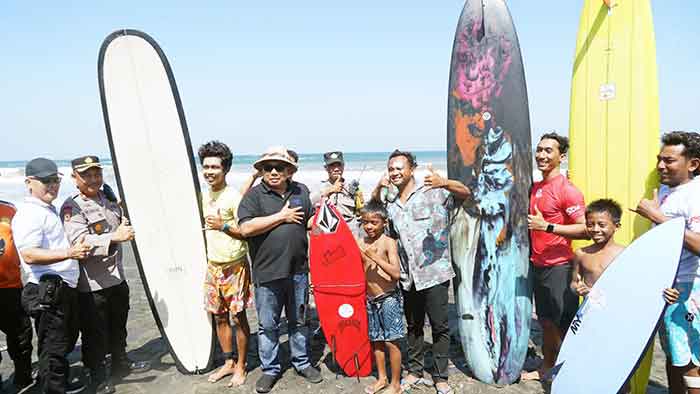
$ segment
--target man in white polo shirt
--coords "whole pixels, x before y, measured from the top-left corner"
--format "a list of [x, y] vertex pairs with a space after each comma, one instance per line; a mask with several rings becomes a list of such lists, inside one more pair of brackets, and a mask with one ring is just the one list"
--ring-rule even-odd
[[61, 178], [56, 165], [53, 161], [43, 158], [36, 158], [27, 163], [25, 171], [27, 189], [30, 194], [19, 207], [12, 221], [12, 229], [16, 245], [27, 281], [22, 294], [22, 304], [27, 313], [34, 317], [38, 340], [40, 389], [42, 393], [73, 393], [83, 390], [82, 384], [69, 384], [69, 366], [65, 356], [73, 350], [78, 333], [77, 294], [76, 288], [79, 275], [78, 259], [86, 258], [92, 248], [81, 240], [71, 247], [56, 209], [52, 204], [58, 194]]

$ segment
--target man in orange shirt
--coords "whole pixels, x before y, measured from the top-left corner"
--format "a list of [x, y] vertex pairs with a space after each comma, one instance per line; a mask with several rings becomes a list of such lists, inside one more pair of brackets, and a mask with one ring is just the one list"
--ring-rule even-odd
[[[0, 317], [0, 330], [6, 335], [8, 352], [14, 363], [15, 371], [13, 382], [18, 391], [32, 383], [31, 373], [32, 333], [31, 323], [29, 317], [21, 306], [21, 301], [22, 286], [19, 265], [19, 259], [12, 236], [10, 223], [15, 211], [14, 205], [0, 200]], [[0, 388], [3, 382], [0, 377]], [[0, 362], [2, 357], [0, 352]]]

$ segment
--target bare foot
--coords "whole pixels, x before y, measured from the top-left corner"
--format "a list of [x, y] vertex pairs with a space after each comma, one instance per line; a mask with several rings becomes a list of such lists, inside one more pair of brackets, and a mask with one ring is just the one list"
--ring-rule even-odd
[[526, 372], [522, 372], [520, 377], [522, 381], [541, 381], [543, 376], [545, 375], [545, 372], [540, 370], [534, 370], [536, 371]]
[[227, 386], [230, 387], [236, 387], [240, 386], [244, 384], [247, 376], [247, 374], [245, 370], [236, 370], [232, 377]]
[[393, 386], [395, 385], [390, 385], [388, 386], [387, 386], [385, 391], [381, 394], [399, 394], [404, 393], [404, 389], [403, 391], [400, 385]]
[[214, 383], [227, 376], [235, 373], [235, 367], [234, 365], [224, 364], [222, 367], [213, 373], [209, 375], [208, 380], [209, 381], [207, 382]]
[[364, 390], [366, 394], [373, 394], [377, 393], [382, 390], [388, 386], [387, 379], [385, 378], [383, 379], [379, 379], [372, 385], [371, 386], [367, 386]]

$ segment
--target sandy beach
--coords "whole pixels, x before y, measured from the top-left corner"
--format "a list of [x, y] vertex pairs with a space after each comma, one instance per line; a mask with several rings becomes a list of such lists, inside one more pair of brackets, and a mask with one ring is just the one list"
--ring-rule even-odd
[[[130, 247], [126, 249], [125, 267], [131, 290], [131, 307], [128, 325], [128, 352], [132, 359], [150, 361], [151, 369], [145, 372], [131, 375], [115, 382], [117, 393], [126, 394], [154, 393], [161, 394], [200, 394], [226, 392], [235, 393], [253, 393], [255, 382], [261, 373], [257, 356], [257, 318], [253, 307], [247, 312], [253, 334], [249, 351], [249, 374], [245, 385], [238, 388], [226, 388], [228, 378], [214, 384], [207, 382], [207, 375], [183, 375], [178, 372], [153, 319]], [[311, 385], [297, 375], [289, 363], [287, 338], [285, 334], [281, 338], [282, 359], [284, 375], [271, 392], [292, 394], [311, 393], [363, 393], [364, 387], [374, 382], [374, 377], [363, 378], [359, 384], [355, 378], [336, 376], [329, 349], [320, 337], [314, 337], [312, 350], [313, 362], [319, 365], [325, 380], [319, 385]], [[450, 383], [457, 393], [531, 394], [548, 392], [539, 382], [523, 382], [503, 387], [499, 387], [483, 384], [469, 377], [459, 343], [454, 305], [451, 297], [450, 304], [451, 351], [449, 367]], [[664, 367], [665, 358], [657, 339], [655, 353], [648, 393], [659, 394], [668, 393]], [[17, 391], [8, 382], [12, 372], [12, 364], [7, 353], [3, 350], [3, 361], [0, 367], [0, 373], [3, 377], [3, 394], [13, 394]], [[73, 375], [80, 375], [81, 367], [79, 345], [70, 356]], [[541, 340], [538, 325], [534, 321], [530, 341], [538, 346]], [[434, 387], [425, 386], [414, 389], [410, 393], [435, 393]], [[536, 365], [541, 355], [537, 347], [537, 358], [528, 360], [528, 365]], [[318, 327], [318, 321], [312, 313], [312, 328]], [[35, 386], [23, 392], [30, 393], [38, 392]], [[426, 327], [426, 341], [430, 342], [429, 327]], [[0, 348], [4, 349], [4, 335], [0, 339]], [[224, 361], [218, 353], [217, 366]]]

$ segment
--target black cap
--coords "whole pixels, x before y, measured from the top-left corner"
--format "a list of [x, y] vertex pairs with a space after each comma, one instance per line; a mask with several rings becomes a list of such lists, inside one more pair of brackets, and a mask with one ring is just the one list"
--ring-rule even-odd
[[78, 172], [82, 172], [90, 168], [95, 167], [102, 168], [98, 156], [88, 155], [86, 156], [82, 156], [71, 161], [72, 169]]
[[325, 165], [327, 166], [335, 163], [339, 163], [344, 164], [343, 153], [339, 151], [334, 151], [330, 152], [327, 152], [323, 154]]
[[25, 176], [30, 177], [41, 178], [45, 178], [56, 175], [63, 175], [58, 172], [57, 164], [51, 160], [44, 158], [35, 158], [30, 161], [26, 164], [25, 171]]

